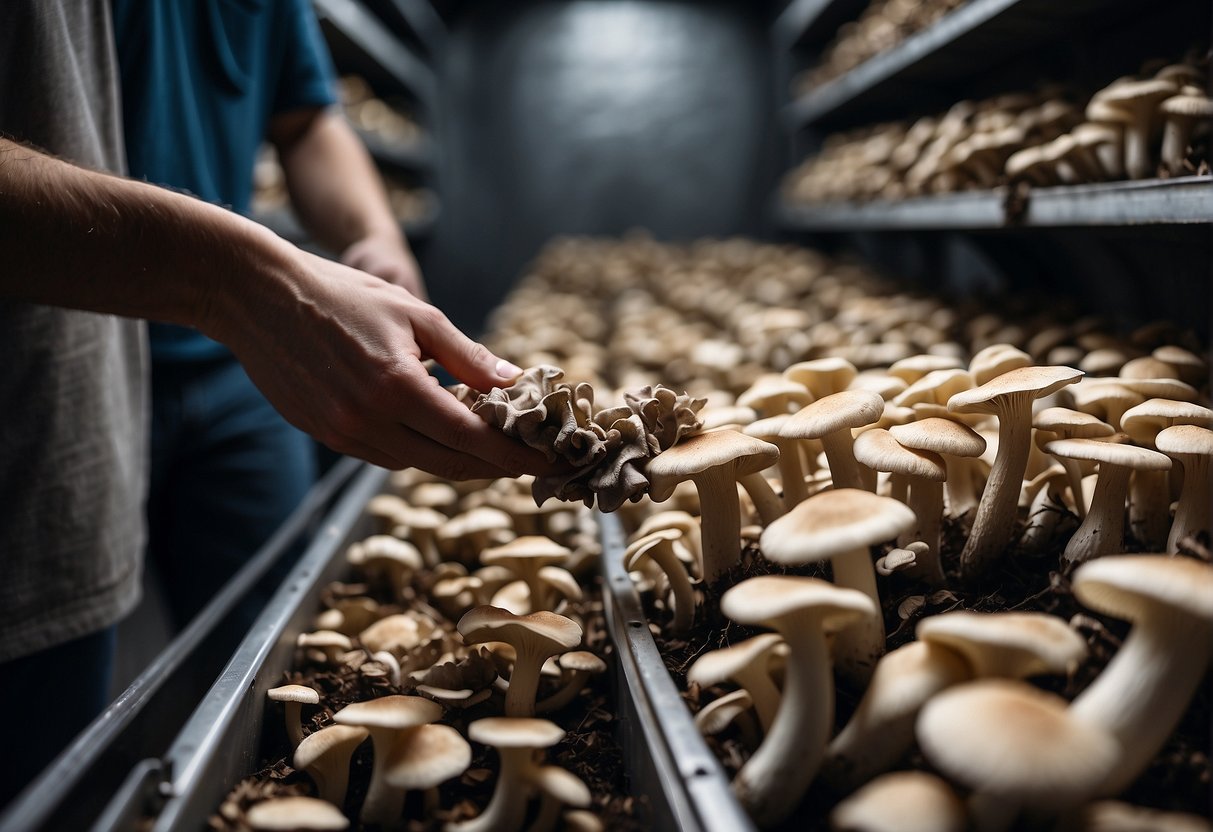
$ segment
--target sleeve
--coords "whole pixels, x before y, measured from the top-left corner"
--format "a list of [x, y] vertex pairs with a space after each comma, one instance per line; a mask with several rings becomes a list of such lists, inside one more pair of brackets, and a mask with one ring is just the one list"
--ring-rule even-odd
[[329, 106], [337, 102], [334, 66], [309, 0], [284, 0], [282, 65], [271, 108], [272, 114], [305, 108]]

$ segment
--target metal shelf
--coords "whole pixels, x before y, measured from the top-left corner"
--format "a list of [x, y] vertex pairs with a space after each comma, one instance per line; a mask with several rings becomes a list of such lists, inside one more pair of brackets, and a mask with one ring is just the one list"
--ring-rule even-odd
[[791, 0], [777, 18], [772, 28], [772, 33], [778, 47], [788, 49], [802, 43], [816, 43], [828, 39], [842, 23], [856, 19], [871, 0]]
[[338, 64], [354, 63], [373, 81], [388, 82], [425, 105], [432, 103], [436, 93], [436, 80], [430, 67], [402, 45], [400, 41], [384, 25], [356, 0], [312, 0], [315, 10], [329, 41], [329, 45]]
[[989, 229], [1031, 227], [1077, 227], [1196, 224], [1213, 224], [1213, 177], [1193, 176], [1184, 178], [1029, 189], [1021, 201], [1004, 188], [982, 192], [969, 192], [891, 201], [794, 205], [782, 203], [776, 207], [776, 221], [785, 228], [806, 231], [913, 230], [944, 229]]
[[[816, 122], [834, 122], [854, 119], [872, 110], [899, 110], [906, 106], [920, 106], [923, 92], [929, 92], [932, 85], [966, 79], [1016, 55], [1056, 40], [1081, 23], [1105, 25], [1132, 12], [1141, 13], [1144, 4], [1135, 0], [971, 0], [935, 23], [854, 69], [791, 102], [784, 110], [785, 125], [796, 131]], [[908, 87], [913, 87], [915, 95], [906, 95]]]

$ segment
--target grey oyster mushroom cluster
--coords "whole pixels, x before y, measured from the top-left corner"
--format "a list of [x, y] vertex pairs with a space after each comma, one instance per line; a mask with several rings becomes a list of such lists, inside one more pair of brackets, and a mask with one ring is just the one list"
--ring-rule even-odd
[[[507, 388], [496, 388], [474, 399], [470, 409], [507, 434], [544, 453], [551, 462], [560, 459], [568, 463], [572, 473], [536, 478], [531, 489], [539, 506], [553, 497], [563, 501], [580, 501], [610, 513], [625, 503], [638, 501], [648, 490], [647, 461], [703, 427], [697, 414], [707, 401], [676, 392], [659, 384], [623, 393], [623, 404], [595, 410], [595, 391], [590, 383], [563, 383], [564, 371], [548, 364], [529, 368]], [[471, 397], [466, 389], [455, 392], [465, 402]]]
[[1040, 187], [1209, 173], [1209, 128], [1213, 105], [1207, 93], [1208, 55], [1117, 79], [1091, 95], [1085, 104], [1057, 89], [1005, 94], [982, 100], [958, 102], [945, 112], [917, 119], [866, 126], [826, 137], [821, 152], [809, 158], [788, 174], [783, 186], [785, 198], [792, 203], [835, 201], [894, 200], [923, 195], [989, 189], [1017, 181]]

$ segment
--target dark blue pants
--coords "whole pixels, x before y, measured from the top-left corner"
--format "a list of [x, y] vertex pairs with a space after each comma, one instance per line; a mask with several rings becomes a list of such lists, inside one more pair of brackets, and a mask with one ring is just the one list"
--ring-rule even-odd
[[307, 493], [317, 477], [316, 445], [310, 437], [288, 424], [268, 403], [233, 358], [223, 358], [197, 363], [153, 364], [153, 393], [151, 478], [149, 496], [149, 555], [158, 569], [176, 625], [183, 627], [248, 559], [274, 533]]
[[34, 654], [0, 664], [0, 713], [6, 714], [5, 754], [0, 754], [0, 810], [6, 805], [54, 759], [60, 751], [106, 707], [114, 654], [116, 627], [112, 626], [101, 631]]

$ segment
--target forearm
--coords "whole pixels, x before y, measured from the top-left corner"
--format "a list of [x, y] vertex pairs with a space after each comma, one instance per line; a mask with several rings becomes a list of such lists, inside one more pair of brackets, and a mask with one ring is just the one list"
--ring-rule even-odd
[[[272, 279], [269, 265], [286, 261], [289, 247], [266, 230], [227, 211], [183, 195], [135, 181], [80, 168], [0, 138], [0, 248], [5, 264], [0, 270], [0, 297], [176, 323], [208, 330], [223, 315], [214, 306], [232, 303], [229, 283], [254, 291], [248, 266], [259, 261], [266, 263], [266, 280]], [[242, 272], [240, 280], [230, 280], [235, 272]]]
[[321, 243], [338, 252], [362, 240], [373, 237], [406, 246], [397, 221], [391, 211], [384, 185], [365, 147], [342, 117], [334, 111], [324, 111], [306, 119], [297, 114], [276, 118], [272, 133], [284, 170], [293, 206], [304, 224]]

